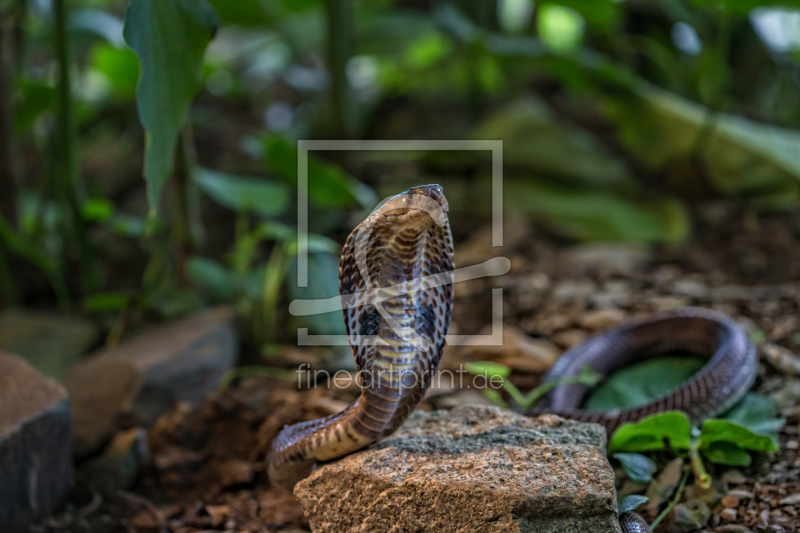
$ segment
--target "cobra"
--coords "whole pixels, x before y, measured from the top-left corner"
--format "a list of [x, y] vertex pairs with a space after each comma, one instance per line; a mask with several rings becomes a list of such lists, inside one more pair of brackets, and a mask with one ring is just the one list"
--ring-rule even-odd
[[[353, 404], [340, 413], [324, 418], [285, 427], [273, 441], [267, 455], [268, 473], [272, 482], [291, 490], [298, 481], [309, 475], [315, 464], [335, 459], [366, 447], [390, 435], [406, 420], [423, 396], [439, 363], [450, 321], [453, 297], [453, 244], [448, 218], [448, 204], [440, 185], [424, 185], [392, 197], [369, 215], [347, 238], [340, 261], [340, 293], [348, 336], [356, 360], [361, 394]], [[689, 351], [707, 357], [707, 364], [685, 384], [648, 403], [634, 408], [609, 412], [592, 412], [579, 409], [590, 388], [581, 384], [558, 387], [529, 414], [554, 413], [562, 417], [603, 424], [610, 434], [623, 423], [635, 421], [658, 412], [675, 409], [685, 411], [694, 423], [719, 414], [739, 400], [751, 387], [758, 371], [756, 351], [741, 328], [726, 315], [707, 309], [685, 308], [629, 323], [596, 336], [564, 354], [544, 379], [549, 380], [578, 375], [586, 364], [604, 376], [628, 364], [671, 351]], [[622, 533], [650, 533], [647, 523], [635, 513], [624, 513], [620, 518]]]

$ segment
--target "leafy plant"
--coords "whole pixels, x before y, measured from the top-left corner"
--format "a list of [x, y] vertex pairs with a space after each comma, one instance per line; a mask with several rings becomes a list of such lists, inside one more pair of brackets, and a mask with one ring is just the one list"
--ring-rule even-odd
[[[492, 383], [496, 379], [501, 381], [501, 386], [521, 409], [529, 410], [546, 394], [555, 388], [563, 385], [576, 384], [581, 384], [594, 387], [602, 377], [587, 366], [582, 369], [582, 373], [578, 376], [556, 379], [546, 382], [530, 391], [527, 395], [522, 393], [513, 383], [506, 379], [511, 374], [511, 369], [504, 365], [489, 361], [481, 362], [471, 362], [464, 365], [466, 371], [477, 376], [483, 376], [487, 383]], [[500, 407], [509, 408], [497, 390], [491, 387], [487, 387], [482, 390], [484, 396]]]
[[[783, 425], [783, 420], [773, 418], [775, 410], [770, 400], [762, 396], [750, 393], [730, 411], [730, 418], [706, 420], [700, 429], [692, 429], [689, 419], [682, 411], [672, 411], [653, 415], [635, 423], [624, 424], [612, 436], [609, 443], [609, 452], [622, 456], [623, 465], [632, 461], [631, 457], [620, 453], [659, 451], [669, 447], [677, 453], [686, 453], [690, 457], [695, 475], [702, 485], [708, 486], [710, 479], [703, 465], [702, 458], [714, 463], [736, 466], [749, 466], [752, 460], [750, 452], [774, 452], [778, 450], [777, 437], [773, 432]], [[637, 475], [643, 471], [639, 467]]]

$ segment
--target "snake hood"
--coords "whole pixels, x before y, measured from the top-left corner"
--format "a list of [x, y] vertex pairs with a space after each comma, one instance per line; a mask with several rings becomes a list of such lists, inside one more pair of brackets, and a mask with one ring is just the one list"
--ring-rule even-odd
[[272, 443], [267, 458], [269, 475], [272, 482], [291, 490], [295, 483], [309, 474], [315, 463], [334, 459], [363, 448], [391, 434], [412, 412], [424, 394], [440, 360], [451, 315], [452, 298], [453, 244], [447, 214], [449, 207], [440, 185], [423, 185], [392, 197], [379, 206], [350, 234], [343, 248], [340, 266], [340, 291], [347, 334], [358, 366], [357, 378], [362, 393], [355, 403], [340, 413], [318, 420], [297, 424], [284, 428]]

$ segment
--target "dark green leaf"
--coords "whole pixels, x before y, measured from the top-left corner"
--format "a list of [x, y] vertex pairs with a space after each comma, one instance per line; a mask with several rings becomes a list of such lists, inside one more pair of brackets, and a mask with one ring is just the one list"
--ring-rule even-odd
[[[287, 272], [287, 288], [290, 299], [307, 299], [330, 298], [339, 295], [338, 286], [339, 258], [331, 254], [325, 253], [311, 253], [308, 257], [308, 287], [297, 287], [297, 269], [296, 256], [293, 257]], [[302, 317], [297, 317], [298, 321], [309, 328], [309, 333], [318, 334], [345, 334], [343, 315], [341, 310], [320, 314]]]
[[625, 424], [614, 433], [609, 443], [609, 452], [613, 453], [620, 452], [639, 452], [652, 451], [664, 449], [666, 440], [675, 449], [682, 450], [689, 449], [691, 445], [690, 428], [690, 421], [684, 413], [679, 411], [669, 411], [648, 417], [638, 422]]
[[14, 107], [14, 128], [17, 133], [21, 133], [27, 131], [41, 114], [54, 109], [56, 105], [56, 90], [54, 86], [37, 83], [23, 82], [20, 87], [21, 99]]
[[248, 178], [240, 177], [199, 167], [193, 170], [193, 179], [201, 189], [223, 206], [236, 211], [254, 212], [266, 217], [274, 217], [284, 212], [288, 204], [289, 195], [286, 185], [264, 179]]
[[107, 292], [88, 295], [82, 300], [82, 307], [86, 312], [95, 313], [124, 310], [130, 304], [131, 298], [129, 294], [124, 292]]
[[617, 453], [612, 456], [620, 461], [626, 473], [630, 479], [637, 483], [646, 484], [650, 482], [652, 475], [657, 469], [657, 465], [647, 456], [635, 453]]
[[613, 240], [635, 242], [674, 242], [683, 240], [688, 233], [689, 223], [688, 215], [682, 204], [670, 197], [659, 200], [628, 200], [604, 191], [567, 187], [529, 180], [525, 183], [511, 183], [505, 188], [510, 208], [527, 213], [544, 220], [565, 234], [584, 240]]
[[141, 64], [141, 74], [136, 94], [140, 118], [147, 138], [144, 170], [143, 174], [148, 185], [148, 199], [152, 210], [157, 210], [161, 191], [172, 169], [174, 151], [180, 127], [192, 97], [198, 86], [205, 49], [213, 37], [218, 24], [215, 12], [206, 0], [132, 0], [126, 12], [124, 32], [125, 41], [136, 54]]
[[774, 418], [777, 410], [773, 400], [766, 396], [755, 393], [748, 393], [721, 418], [745, 427], [757, 434], [772, 436], [776, 439], [778, 438], [774, 433], [785, 424], [785, 419]]
[[196, 286], [207, 293], [214, 301], [221, 302], [228, 302], [232, 300], [240, 288], [240, 283], [235, 273], [230, 271], [221, 264], [210, 259], [199, 257], [192, 257], [187, 264], [187, 275], [190, 281]]
[[714, 463], [735, 466], [741, 466], [745, 467], [751, 465], [752, 459], [749, 453], [736, 445], [728, 442], [715, 442], [702, 451], [703, 456], [710, 461]]
[[604, 380], [591, 394], [583, 407], [588, 410], [599, 411], [606, 411], [636, 407], [647, 403], [680, 385], [690, 378], [705, 365], [705, 361], [699, 358], [675, 356], [665, 356], [634, 364], [620, 369]]
[[777, 444], [771, 436], [759, 435], [744, 426], [724, 420], [715, 419], [705, 420], [701, 431], [699, 447], [702, 450], [708, 448], [711, 444], [719, 442], [724, 442], [733, 444], [743, 449], [755, 451], [777, 451]]
[[627, 512], [633, 511], [641, 505], [647, 502], [648, 498], [645, 496], [634, 494], [623, 497], [618, 503], [618, 512], [620, 515]]
[[[308, 162], [308, 193], [310, 201], [320, 206], [338, 208], [350, 207], [356, 202], [365, 208], [372, 209], [377, 203], [377, 198], [374, 192], [367, 186], [346, 173], [337, 166], [319, 161], [313, 154], [309, 153]], [[283, 138], [278, 136], [271, 136], [266, 139], [267, 166], [288, 183], [296, 185], [298, 180], [298, 150]]]

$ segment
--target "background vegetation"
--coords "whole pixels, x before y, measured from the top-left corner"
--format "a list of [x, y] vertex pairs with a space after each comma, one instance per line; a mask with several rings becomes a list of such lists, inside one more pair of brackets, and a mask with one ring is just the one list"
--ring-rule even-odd
[[[800, 197], [800, 2], [673, 0], [462, 0], [449, 2], [329, 0], [0, 0], [0, 292], [2, 304], [79, 309], [105, 320], [113, 345], [131, 323], [173, 317], [212, 303], [232, 302], [249, 326], [252, 344], [267, 353], [290, 319], [280, 303], [298, 297], [335, 295], [338, 257], [343, 238], [382, 197], [421, 182], [444, 183], [463, 234], [489, 218], [489, 154], [449, 153], [313, 153], [310, 165], [311, 288], [296, 288], [294, 212], [298, 139], [503, 139], [507, 206], [572, 239], [666, 243], [691, 239], [694, 204], [724, 197], [756, 211], [794, 210]], [[340, 316], [311, 317], [312, 332], [341, 332]]]

